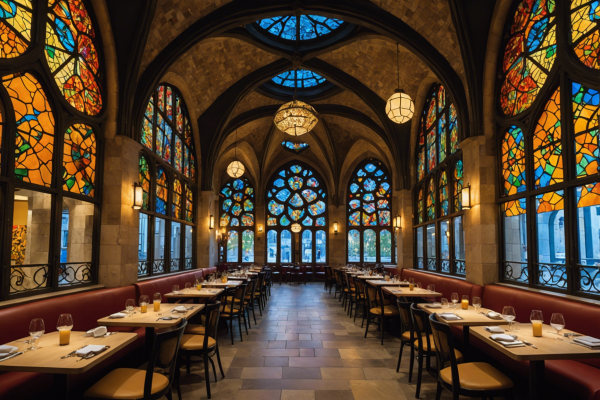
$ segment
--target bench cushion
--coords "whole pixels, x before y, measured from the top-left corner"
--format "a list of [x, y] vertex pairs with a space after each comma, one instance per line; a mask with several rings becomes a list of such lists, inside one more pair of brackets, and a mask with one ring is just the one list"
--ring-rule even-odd
[[452, 293], [458, 293], [460, 299], [464, 295], [468, 295], [471, 302], [474, 296], [482, 298], [484, 289], [483, 286], [478, 285], [467, 282], [464, 280], [455, 278], [448, 276], [448, 277], [412, 269], [404, 268], [402, 271], [402, 278], [407, 280], [410, 278], [414, 278], [415, 282], [421, 282], [424, 289], [430, 284], [434, 284], [436, 291], [443, 294], [443, 296], [449, 300]]

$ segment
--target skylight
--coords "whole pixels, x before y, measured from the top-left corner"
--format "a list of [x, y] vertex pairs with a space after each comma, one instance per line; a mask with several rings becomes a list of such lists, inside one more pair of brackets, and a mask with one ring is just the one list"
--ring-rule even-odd
[[296, 16], [281, 16], [263, 19], [256, 22], [258, 25], [269, 33], [286, 40], [296, 40], [298, 33], [300, 40], [311, 40], [328, 34], [342, 25], [344, 21], [316, 15], [301, 15], [299, 27], [297, 27], [297, 20]]
[[287, 87], [294, 88], [296, 83], [298, 88], [308, 88], [316, 86], [322, 83], [326, 82], [326, 79], [319, 75], [311, 71], [307, 70], [297, 70], [298, 76], [296, 81], [295, 76], [295, 71], [288, 71], [280, 74], [273, 78], [272, 77], [272, 81], [277, 84]]

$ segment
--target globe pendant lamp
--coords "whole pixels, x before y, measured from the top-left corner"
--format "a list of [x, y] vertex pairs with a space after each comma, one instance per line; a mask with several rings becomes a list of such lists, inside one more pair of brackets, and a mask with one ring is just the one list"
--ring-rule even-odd
[[294, 233], [299, 233], [301, 230], [302, 229], [300, 224], [296, 223], [293, 223], [291, 227], [291, 231]]
[[237, 129], [236, 132], [236, 138], [235, 151], [234, 156], [235, 160], [228, 165], [227, 170], [228, 175], [232, 177], [233, 178], [237, 178], [241, 177], [244, 173], [245, 172], [245, 168], [243, 164], [239, 161], [237, 159]]
[[292, 136], [300, 136], [309, 132], [315, 127], [318, 122], [318, 115], [315, 109], [307, 103], [297, 100], [296, 89], [297, 91], [297, 70], [294, 69], [295, 89], [294, 97], [292, 101], [281, 106], [276, 113], [274, 119], [274, 123], [278, 129]]
[[394, 93], [388, 100], [386, 106], [386, 114], [394, 123], [401, 124], [407, 122], [413, 117], [414, 111], [414, 103], [410, 96], [404, 92], [404, 90], [400, 89], [399, 60], [399, 44], [397, 44], [398, 80], [398, 89], [396, 89]]

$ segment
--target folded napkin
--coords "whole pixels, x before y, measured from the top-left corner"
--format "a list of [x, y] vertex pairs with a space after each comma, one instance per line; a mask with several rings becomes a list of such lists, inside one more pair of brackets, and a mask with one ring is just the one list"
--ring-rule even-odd
[[120, 313], [115, 313], [110, 315], [109, 318], [113, 319], [118, 318], [123, 318], [127, 316], [125, 315], [127, 314], [123, 313], [118, 312]]
[[88, 355], [91, 353], [96, 353], [102, 351], [107, 346], [101, 345], [88, 345], [76, 351], [76, 356], [83, 357]]
[[453, 321], [463, 319], [455, 314], [447, 313], [442, 313], [438, 315], [444, 319], [449, 321]]
[[504, 329], [500, 327], [496, 326], [488, 326], [484, 327], [485, 330], [492, 333], [504, 333]]
[[0, 357], [5, 357], [12, 353], [16, 352], [18, 349], [17, 347], [6, 345], [0, 345]]
[[498, 313], [493, 311], [489, 311], [487, 312], [489, 313], [485, 314], [488, 318], [496, 320], [501, 320], [503, 319], [500, 313]]
[[496, 341], [511, 342], [515, 341], [515, 339], [513, 336], [505, 334], [495, 334], [490, 336], [491, 339]]
[[99, 326], [99, 327], [92, 329], [86, 332], [85, 336], [96, 337], [100, 337], [106, 334], [107, 332], [107, 328], [104, 326]]
[[177, 312], [185, 312], [189, 310], [184, 306], [178, 306], [173, 309], [173, 310]]
[[576, 337], [572, 340], [577, 343], [584, 345], [591, 348], [600, 348], [600, 339], [598, 339], [588, 336], [584, 336], [580, 337]]
[[439, 303], [432, 303], [428, 305], [424, 305], [426, 306], [424, 307], [437, 309], [441, 308], [441, 304]]
[[501, 341], [496, 341], [499, 343], [508, 348], [517, 347], [524, 347], [525, 345], [523, 342], [515, 340], [511, 341], [513, 342]]

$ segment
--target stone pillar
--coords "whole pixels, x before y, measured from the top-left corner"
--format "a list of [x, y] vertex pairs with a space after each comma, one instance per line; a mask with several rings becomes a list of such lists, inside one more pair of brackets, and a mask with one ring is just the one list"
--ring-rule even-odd
[[133, 183], [139, 181], [138, 172], [140, 144], [129, 138], [122, 136], [117, 136], [111, 139], [107, 139], [105, 143], [105, 151], [103, 185], [99, 277], [99, 283], [111, 287], [119, 287], [129, 285], [137, 281], [138, 272], [138, 236], [139, 212], [133, 209]]
[[[198, 231], [196, 235], [197, 241], [196, 251], [197, 265], [198, 268], [206, 268], [214, 266], [218, 263], [218, 251], [216, 243], [216, 236], [219, 229], [219, 196], [212, 191], [201, 191], [200, 202], [198, 209], [198, 215], [196, 227]], [[214, 216], [214, 229], [209, 229], [210, 214]]]
[[[329, 233], [328, 237], [329, 243], [328, 249], [329, 253], [329, 265], [333, 267], [337, 266], [346, 265], [347, 257], [347, 241], [346, 243], [347, 233], [346, 212], [344, 203], [336, 206], [329, 204], [329, 211], [328, 215], [329, 221]], [[334, 222], [338, 222], [338, 232], [336, 236], [334, 229]]]
[[397, 230], [398, 250], [398, 268], [414, 268], [413, 249], [414, 249], [413, 240], [413, 216], [412, 191], [405, 188], [404, 190], [396, 191], [394, 195], [394, 203], [398, 205], [393, 208], [399, 211], [398, 214], [394, 214], [394, 216], [399, 214], [401, 218], [401, 229]]
[[[255, 203], [255, 232], [254, 255], [254, 262], [259, 265], [266, 264], [266, 234], [265, 236], [266, 229], [265, 210], [264, 203], [261, 198], [257, 198], [257, 200]], [[259, 227], [262, 227], [262, 232], [259, 232]]]
[[498, 281], [499, 272], [498, 257], [498, 211], [496, 201], [497, 188], [495, 150], [492, 140], [482, 136], [478, 136], [466, 139], [459, 144], [463, 152], [463, 187], [471, 184], [471, 209], [465, 211], [464, 227], [465, 238], [466, 281], [480, 285], [490, 284]]

